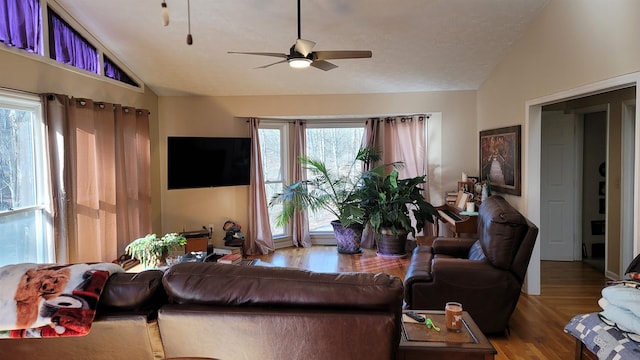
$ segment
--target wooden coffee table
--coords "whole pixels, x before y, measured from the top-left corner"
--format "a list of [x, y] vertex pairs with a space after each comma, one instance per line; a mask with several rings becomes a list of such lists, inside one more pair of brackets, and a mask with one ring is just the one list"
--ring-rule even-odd
[[444, 311], [412, 310], [415, 312], [431, 319], [437, 326], [441, 328], [439, 332], [432, 329], [428, 329], [424, 323], [417, 323], [403, 314], [402, 335], [397, 356], [397, 360], [411, 360], [424, 359], [437, 360], [441, 359], [452, 360], [471, 360], [475, 359], [482, 360], [493, 360], [497, 352], [489, 341], [480, 330], [467, 312], [463, 311], [463, 330], [458, 333], [447, 331], [444, 322]]

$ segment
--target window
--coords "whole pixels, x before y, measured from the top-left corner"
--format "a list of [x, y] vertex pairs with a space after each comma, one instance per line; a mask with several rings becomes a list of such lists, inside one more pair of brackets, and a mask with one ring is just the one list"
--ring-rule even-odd
[[[326, 163], [331, 172], [344, 173], [353, 162], [356, 155], [361, 146], [362, 138], [364, 131], [364, 121], [357, 121], [325, 122], [327, 121], [308, 122], [305, 134], [306, 139], [306, 154], [310, 157], [321, 160]], [[296, 161], [290, 157], [287, 145], [294, 134], [288, 132], [289, 122], [263, 121], [260, 125], [259, 131], [263, 171], [268, 202], [272, 195], [280, 191], [284, 184], [291, 183], [286, 164]], [[308, 213], [310, 232], [311, 236], [334, 232], [329, 222], [334, 220], [334, 216], [328, 212], [322, 210]], [[276, 227], [275, 222], [275, 216], [281, 212], [281, 208], [275, 207], [269, 207], [269, 216], [273, 238], [284, 237], [290, 235], [289, 227]]]
[[109, 58], [105, 55], [103, 56], [104, 64], [104, 75], [109, 78], [137, 87], [141, 86], [136, 82], [124, 71], [118, 66]]
[[[323, 161], [327, 167], [329, 171], [340, 176], [347, 174], [361, 146], [364, 129], [364, 125], [361, 121], [360, 123], [326, 123], [308, 124], [306, 131], [306, 155], [311, 158]], [[322, 232], [333, 232], [330, 222], [336, 217], [327, 211], [321, 209], [315, 212], [308, 213], [309, 223], [309, 230], [311, 234]], [[352, 176], [358, 176], [358, 173], [352, 173]]]
[[0, 266], [12, 263], [29, 262], [41, 263], [54, 261], [53, 248], [50, 243], [52, 226], [49, 215], [49, 192], [47, 184], [47, 167], [45, 163], [44, 136], [44, 128], [41, 115], [41, 105], [38, 98], [0, 91], [0, 234]]
[[39, 0], [7, 0], [0, 3], [0, 18], [4, 20], [0, 24], [0, 41], [9, 46], [25, 50], [29, 52], [41, 55], [43, 54], [43, 49], [41, 39], [42, 26], [41, 17], [41, 9]]
[[97, 49], [92, 45], [66, 22], [50, 8], [48, 9], [49, 27], [49, 46], [50, 58], [62, 63], [66, 64], [98, 74], [100, 73], [99, 58]]
[[[272, 196], [282, 190], [284, 180], [287, 176], [286, 168], [287, 160], [286, 152], [287, 136], [287, 124], [266, 123], [260, 125], [259, 133], [261, 156], [267, 202], [269, 202]], [[275, 217], [281, 212], [281, 206], [277, 206], [269, 209], [269, 217], [272, 235], [274, 237], [283, 237], [288, 235], [288, 228], [276, 225]]]

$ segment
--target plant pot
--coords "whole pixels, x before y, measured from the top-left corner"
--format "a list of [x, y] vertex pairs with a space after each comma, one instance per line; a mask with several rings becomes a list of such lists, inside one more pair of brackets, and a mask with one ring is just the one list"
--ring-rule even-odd
[[334, 230], [334, 234], [336, 239], [338, 252], [344, 254], [356, 254], [362, 252], [361, 243], [363, 228], [362, 224], [353, 224], [347, 227], [343, 227], [340, 221], [335, 220], [331, 222]]
[[394, 235], [391, 229], [383, 228], [380, 234], [376, 239], [377, 247], [377, 255], [383, 257], [405, 258], [406, 254], [406, 244], [408, 232], [403, 230], [398, 230], [396, 235]]

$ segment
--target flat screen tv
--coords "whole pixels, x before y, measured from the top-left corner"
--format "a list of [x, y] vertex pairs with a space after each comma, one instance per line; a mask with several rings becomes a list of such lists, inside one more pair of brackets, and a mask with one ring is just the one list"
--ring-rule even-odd
[[168, 157], [167, 162], [168, 170], [168, 189], [180, 189], [227, 186], [249, 185], [250, 174], [251, 138], [205, 137], [168, 137]]

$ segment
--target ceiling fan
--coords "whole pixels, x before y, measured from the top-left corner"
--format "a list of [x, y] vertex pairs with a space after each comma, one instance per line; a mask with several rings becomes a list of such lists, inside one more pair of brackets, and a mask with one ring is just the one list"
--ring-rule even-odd
[[281, 63], [288, 62], [291, 67], [296, 68], [305, 68], [311, 66], [326, 71], [336, 68], [338, 66], [325, 60], [362, 58], [372, 58], [372, 52], [367, 50], [347, 50], [325, 51], [311, 51], [316, 43], [312, 41], [303, 39], [301, 37], [300, 4], [300, 0], [297, 1], [298, 29], [298, 36], [296, 42], [289, 50], [289, 54], [266, 52], [227, 52], [231, 54], [243, 54], [267, 56], [283, 58], [284, 60], [258, 67], [259, 68], [266, 68]]

